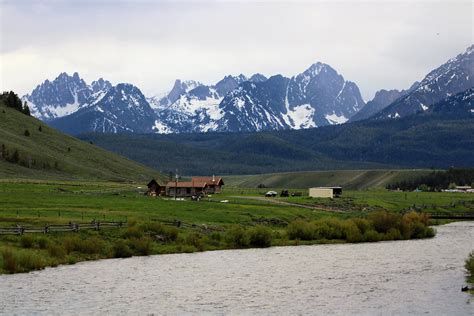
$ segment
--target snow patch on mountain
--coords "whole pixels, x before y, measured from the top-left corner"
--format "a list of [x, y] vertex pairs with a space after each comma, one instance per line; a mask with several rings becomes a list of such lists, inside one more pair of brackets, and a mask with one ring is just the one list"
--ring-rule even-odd
[[313, 118], [315, 111], [314, 107], [313, 109], [310, 104], [304, 104], [297, 106], [292, 109], [288, 109], [288, 113], [283, 117], [289, 126], [290, 126], [294, 129], [299, 129], [317, 127], [315, 123], [312, 118]]
[[348, 118], [347, 118], [343, 115], [338, 116], [334, 111], [332, 114], [325, 115], [326, 120], [332, 125], [335, 124], [342, 124], [348, 121]]

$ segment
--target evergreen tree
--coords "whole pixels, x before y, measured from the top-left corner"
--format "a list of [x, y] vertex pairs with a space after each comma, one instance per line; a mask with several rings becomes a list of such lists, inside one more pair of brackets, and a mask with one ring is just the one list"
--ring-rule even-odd
[[25, 136], [29, 137], [30, 135], [30, 133], [27, 128], [24, 132], [24, 136]]
[[25, 100], [23, 107], [22, 112], [26, 115], [30, 116], [31, 115], [29, 107], [26, 101]]

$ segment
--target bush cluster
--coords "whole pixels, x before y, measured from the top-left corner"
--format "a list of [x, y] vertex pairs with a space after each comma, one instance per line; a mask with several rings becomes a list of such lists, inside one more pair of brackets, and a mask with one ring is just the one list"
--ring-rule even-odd
[[245, 228], [241, 226], [235, 225], [227, 229], [225, 236], [225, 242], [232, 247], [240, 248], [253, 247], [270, 247], [272, 239], [272, 233], [271, 229], [267, 227], [262, 225], [258, 225], [254, 227], [249, 228]]
[[15, 252], [8, 248], [3, 250], [2, 249], [3, 267], [4, 270], [10, 273], [25, 272], [42, 269], [46, 265], [45, 260], [42, 256], [35, 252], [27, 251], [17, 251]]
[[309, 222], [301, 220], [297, 220], [290, 223], [287, 229], [288, 238], [292, 240], [344, 240], [348, 242], [369, 242], [385, 240], [393, 240], [434, 237], [435, 232], [432, 228], [428, 226], [428, 216], [414, 212], [403, 215], [381, 211], [370, 214], [367, 219], [357, 218], [344, 220], [335, 218], [325, 218], [318, 220]]

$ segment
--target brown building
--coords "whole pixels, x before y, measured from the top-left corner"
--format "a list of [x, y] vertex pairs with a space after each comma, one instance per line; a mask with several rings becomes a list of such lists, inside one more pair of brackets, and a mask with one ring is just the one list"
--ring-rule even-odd
[[189, 181], [178, 182], [172, 181], [168, 182], [166, 186], [166, 195], [172, 197], [185, 197], [200, 196], [204, 196], [208, 194], [213, 194], [221, 192], [222, 186], [224, 183], [221, 177], [211, 176], [213, 177], [194, 177]]
[[150, 196], [159, 196], [164, 195], [165, 191], [165, 187], [158, 184], [156, 180], [154, 179], [153, 179], [147, 184], [148, 190], [147, 195]]
[[207, 193], [209, 194], [220, 193], [223, 185], [224, 185], [223, 179], [220, 177], [211, 176], [213, 177], [194, 177], [193, 176], [192, 181], [206, 183], [208, 187], [207, 189]]
[[175, 182], [173, 181], [168, 183], [166, 186], [166, 195], [172, 197], [187, 197], [198, 196], [207, 194], [207, 184], [204, 182], [191, 181], [181, 182]]

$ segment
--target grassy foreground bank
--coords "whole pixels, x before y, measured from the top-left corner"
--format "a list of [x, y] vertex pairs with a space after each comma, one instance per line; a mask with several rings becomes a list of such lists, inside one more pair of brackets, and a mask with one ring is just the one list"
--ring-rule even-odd
[[[365, 242], [432, 237], [435, 233], [428, 225], [428, 217], [414, 212], [404, 212], [411, 200], [396, 192], [374, 191], [370, 200], [370, 192], [347, 192], [348, 197], [331, 201], [322, 201], [305, 197], [295, 198], [293, 202], [303, 204], [313, 203], [314, 208], [305, 208], [292, 205], [277, 204], [264, 200], [242, 199], [238, 196], [258, 196], [256, 191], [226, 188], [224, 193], [201, 202], [179, 201], [143, 196], [145, 186], [120, 183], [45, 181], [0, 181], [0, 227], [33, 226], [49, 224], [86, 223], [92, 220], [127, 221], [129, 227], [63, 233], [12, 235], [0, 235], [0, 273], [25, 272], [59, 264], [69, 264], [81, 261], [117, 257], [224, 249], [324, 243]], [[456, 195], [431, 195], [431, 203], [445, 208]], [[178, 220], [184, 223], [179, 228], [163, 223]], [[338, 212], [325, 210], [332, 203], [338, 203]], [[426, 193], [421, 200], [430, 198]], [[283, 202], [289, 198], [277, 198]], [[464, 208], [471, 204], [462, 204]]]
[[[474, 285], [474, 251], [472, 251], [469, 255], [469, 256], [466, 260], [465, 265], [465, 269], [466, 269], [468, 274], [467, 277], [467, 281], [472, 284]], [[473, 291], [474, 293], [474, 288], [470, 291]]]

